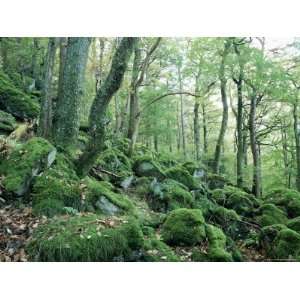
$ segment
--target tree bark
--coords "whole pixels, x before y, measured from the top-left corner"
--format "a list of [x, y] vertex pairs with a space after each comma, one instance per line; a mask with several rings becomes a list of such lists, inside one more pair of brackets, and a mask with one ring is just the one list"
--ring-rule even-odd
[[249, 122], [250, 142], [253, 160], [253, 177], [252, 190], [253, 194], [257, 197], [261, 197], [261, 175], [260, 162], [259, 151], [257, 143], [256, 132], [256, 114], [257, 100], [257, 96], [255, 91], [251, 97], [250, 109]]
[[[200, 151], [200, 131], [199, 112], [199, 106], [200, 108], [199, 98], [197, 97], [195, 98], [194, 109], [194, 136], [195, 152], [196, 160], [199, 161], [201, 156]], [[195, 84], [195, 94], [198, 95], [199, 91], [199, 79], [200, 73], [198, 73], [196, 77]]]
[[80, 120], [80, 105], [84, 90], [84, 79], [86, 66], [91, 38], [69, 38], [67, 48], [66, 56], [63, 68], [61, 86], [61, 92], [56, 109], [56, 121], [54, 125], [54, 140], [57, 145], [66, 148], [73, 146], [77, 139], [79, 130]]
[[104, 149], [105, 133], [106, 127], [109, 120], [106, 115], [108, 105], [116, 91], [120, 88], [131, 55], [133, 51], [136, 40], [136, 38], [129, 37], [122, 39], [115, 52], [113, 57], [110, 71], [97, 93], [91, 108], [91, 112], [89, 117], [90, 129], [90, 138], [85, 150], [77, 162], [77, 173], [82, 176], [86, 175], [90, 170], [97, 159], [100, 152]]
[[218, 138], [215, 149], [213, 168], [214, 173], [219, 174], [220, 169], [221, 151], [222, 146], [224, 142], [224, 139], [227, 128], [228, 118], [228, 107], [226, 90], [227, 80], [225, 76], [225, 69], [226, 59], [229, 52], [230, 46], [230, 42], [227, 38], [224, 43], [224, 49], [222, 55], [221, 63], [219, 73], [219, 77], [221, 88], [221, 97], [223, 109], [222, 120], [221, 126]]
[[45, 65], [44, 76], [43, 88], [42, 95], [42, 100], [40, 113], [38, 133], [41, 136], [47, 139], [51, 139], [52, 129], [53, 108], [52, 103], [52, 82], [54, 65], [57, 46], [57, 38], [49, 38], [47, 54]]
[[66, 37], [60, 37], [59, 40], [59, 50], [60, 48], [59, 57], [59, 72], [58, 91], [58, 99], [62, 98], [61, 97], [62, 89], [63, 73], [66, 57], [67, 50], [68, 38]]
[[298, 113], [298, 99], [297, 102], [293, 106], [293, 111], [294, 127], [294, 131], [296, 150], [296, 164], [297, 168], [296, 175], [296, 187], [299, 192], [300, 190], [300, 127]]
[[[183, 98], [183, 94], [180, 94], [180, 123], [181, 131], [182, 147], [184, 158], [186, 158], [186, 139], [185, 132], [184, 115], [184, 109]], [[179, 87], [181, 93], [183, 89], [182, 86], [182, 76], [180, 67], [178, 65], [178, 73]]]

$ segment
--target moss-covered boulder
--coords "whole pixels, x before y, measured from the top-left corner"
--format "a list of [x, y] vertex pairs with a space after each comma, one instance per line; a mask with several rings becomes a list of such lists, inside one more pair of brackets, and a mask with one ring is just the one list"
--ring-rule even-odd
[[12, 114], [5, 112], [1, 110], [0, 111], [0, 133], [9, 133], [13, 131], [17, 126], [16, 120]]
[[32, 190], [31, 196], [33, 207], [33, 213], [36, 215], [44, 215], [50, 217], [59, 214], [64, 214], [67, 212], [67, 208], [72, 208], [76, 210], [81, 210], [83, 206], [82, 191], [80, 182], [74, 170], [74, 166], [71, 160], [63, 154], [58, 154], [55, 163], [47, 170], [35, 179]]
[[51, 166], [55, 159], [56, 155], [56, 148], [43, 138], [32, 138], [26, 143], [15, 148], [6, 160], [2, 161], [0, 165], [0, 174], [5, 176], [4, 177], [2, 184], [6, 192], [18, 196], [22, 196], [26, 194], [34, 178], [43, 171]]
[[300, 234], [284, 225], [280, 224], [275, 225], [267, 226], [261, 230], [260, 239], [260, 244], [270, 258], [277, 259], [281, 259], [285, 260], [287, 259], [298, 260], [300, 256]]
[[215, 226], [211, 225], [206, 225], [206, 234], [209, 242], [209, 246], [207, 255], [210, 261], [221, 262], [228, 262], [233, 261], [232, 256], [226, 249], [226, 236], [221, 229]]
[[11, 79], [6, 75], [0, 71], [0, 109], [10, 113], [17, 118], [22, 119], [29, 119], [36, 118], [39, 113], [39, 104], [37, 100], [26, 94], [22, 90], [15, 86]]
[[252, 195], [247, 193], [242, 190], [231, 186], [227, 186], [223, 189], [217, 189], [213, 190], [211, 196], [218, 204], [227, 208], [235, 210], [239, 214], [243, 216], [252, 216], [254, 208], [258, 207], [260, 203], [258, 199], [257, 199]]
[[177, 181], [188, 187], [189, 190], [196, 190], [201, 187], [199, 183], [185, 168], [178, 166], [167, 169], [165, 172], [166, 176], [166, 177]]
[[264, 227], [265, 226], [276, 224], [286, 224], [287, 220], [287, 216], [285, 212], [277, 207], [276, 205], [268, 203], [269, 204], [263, 204], [258, 210], [258, 215], [256, 218], [257, 223]]
[[27, 246], [27, 253], [32, 261], [67, 262], [108, 261], [133, 261], [139, 259], [139, 251], [143, 246], [143, 235], [140, 227], [136, 220], [132, 219], [106, 218], [91, 214], [91, 215], [67, 217], [61, 217], [50, 220], [47, 224], [39, 226], [33, 233], [33, 237]]
[[136, 175], [140, 177], [154, 177], [160, 179], [164, 179], [165, 175], [161, 167], [157, 163], [153, 161], [152, 157], [148, 156], [139, 156], [134, 160], [133, 167], [132, 167]]
[[217, 205], [212, 209], [210, 210], [210, 214], [206, 216], [206, 220], [216, 225], [221, 228], [226, 234], [228, 236], [235, 240], [242, 239], [246, 237], [249, 232], [249, 228], [242, 220], [241, 216], [237, 214], [234, 210], [225, 208]]
[[161, 233], [163, 241], [170, 245], [177, 245], [192, 246], [201, 243], [205, 238], [205, 222], [201, 210], [197, 209], [192, 209], [182, 208], [174, 210], [168, 215], [166, 220], [162, 227]]
[[120, 214], [126, 212], [134, 212], [134, 206], [130, 200], [126, 195], [120, 194], [112, 191], [111, 187], [107, 182], [103, 182], [94, 180], [87, 179], [85, 182], [87, 186], [87, 189], [85, 195], [86, 199], [86, 203], [92, 205], [96, 211], [98, 211], [106, 215], [115, 215]]
[[172, 249], [162, 241], [158, 239], [153, 235], [149, 236], [151, 237], [145, 238], [142, 258], [141, 259], [142, 261], [151, 262], [176, 262], [180, 261], [180, 259]]
[[208, 188], [212, 190], [217, 189], [223, 189], [228, 182], [224, 176], [217, 174], [209, 173], [206, 178]]
[[300, 233], [300, 217], [296, 217], [296, 218], [289, 220], [286, 225], [287, 225], [287, 227], [299, 233]]
[[161, 183], [154, 180], [150, 185], [150, 192], [148, 198], [148, 203], [151, 209], [155, 211], [162, 212], [167, 212], [179, 208], [192, 208], [194, 205], [194, 200], [192, 195], [185, 186], [174, 180], [170, 179], [166, 179]]
[[277, 189], [273, 190], [270, 192], [265, 196], [265, 200], [266, 202], [274, 204], [279, 207], [283, 209], [287, 212], [289, 218], [294, 218], [298, 216], [300, 216], [300, 193], [295, 190], [282, 188], [281, 189]]
[[182, 166], [194, 177], [198, 178], [202, 178], [204, 179], [206, 175], [207, 171], [207, 170], [206, 166], [205, 166], [199, 162], [192, 161], [188, 161], [182, 164]]

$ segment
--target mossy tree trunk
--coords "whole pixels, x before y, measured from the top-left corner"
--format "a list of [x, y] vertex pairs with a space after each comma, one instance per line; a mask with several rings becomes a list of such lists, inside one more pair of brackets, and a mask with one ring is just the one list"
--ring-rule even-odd
[[220, 64], [219, 76], [221, 92], [221, 98], [223, 109], [221, 126], [218, 138], [215, 149], [214, 157], [213, 168], [214, 173], [218, 174], [220, 170], [221, 150], [222, 146], [224, 143], [224, 139], [227, 128], [228, 118], [228, 107], [226, 90], [227, 84], [227, 80], [225, 74], [225, 70], [226, 60], [231, 46], [231, 42], [230, 39], [225, 39], [224, 44], [224, 48], [222, 52], [221, 65]]
[[251, 94], [250, 110], [249, 121], [250, 143], [252, 153], [253, 161], [253, 177], [252, 190], [253, 194], [257, 197], [260, 197], [262, 193], [261, 182], [261, 175], [260, 156], [260, 152], [258, 146], [256, 134], [256, 114], [257, 102], [261, 100], [262, 96], [258, 96], [254, 89], [252, 96]]
[[[194, 136], [195, 152], [196, 160], [198, 160], [199, 161], [201, 157], [200, 152], [200, 131], [199, 112], [200, 105], [199, 98], [197, 97], [195, 98], [194, 109]], [[195, 95], [198, 95], [199, 93], [199, 82], [200, 72], [198, 72], [195, 82]]]
[[293, 106], [293, 111], [294, 127], [294, 131], [296, 150], [296, 164], [297, 168], [296, 177], [296, 187], [299, 192], [300, 190], [300, 127], [298, 113], [298, 99], [297, 102]]
[[57, 38], [49, 38], [48, 46], [47, 55], [45, 63], [44, 78], [43, 84], [42, 99], [40, 114], [39, 123], [38, 134], [42, 137], [47, 138], [45, 139], [50, 139], [52, 131], [52, 119], [53, 115], [52, 96], [52, 85], [53, 71], [55, 62], [55, 58], [57, 46]]
[[135, 45], [134, 54], [134, 58], [131, 81], [129, 99], [130, 99], [129, 110], [129, 120], [127, 137], [130, 141], [130, 147], [129, 145], [128, 155], [130, 156], [132, 155], [138, 134], [138, 127], [140, 118], [139, 117], [139, 101], [138, 96], [139, 85], [138, 83], [141, 64], [141, 51], [140, 46], [138, 41]]
[[67, 48], [65, 60], [62, 73], [61, 92], [57, 105], [55, 113], [56, 113], [56, 121], [54, 125], [53, 135], [55, 143], [61, 147], [67, 148], [73, 146], [77, 139], [80, 122], [80, 105], [84, 89], [84, 79], [86, 66], [91, 38], [84, 37], [82, 38], [69, 38]]
[[236, 156], [237, 162], [236, 170], [237, 178], [237, 186], [241, 188], [243, 187], [243, 156], [244, 158], [243, 149], [243, 96], [243, 92], [244, 70], [244, 63], [239, 48], [237, 44], [235, 44], [234, 47], [235, 52], [238, 58], [239, 70], [238, 78], [236, 80], [234, 77], [234, 81], [236, 85], [237, 89], [237, 96], [238, 100], [237, 107], [237, 114], [236, 118], [237, 126], [236, 133], [237, 131], [237, 152]]
[[77, 162], [77, 171], [79, 175], [84, 176], [88, 173], [97, 159], [98, 155], [104, 149], [105, 133], [106, 128], [109, 121], [106, 114], [108, 105], [110, 102], [113, 96], [120, 87], [125, 73], [126, 72], [128, 63], [134, 49], [136, 38], [130, 37], [127, 38], [123, 38], [119, 44], [115, 52], [113, 57], [110, 71], [108, 75], [98, 91], [92, 105], [89, 118], [90, 128], [90, 138], [86, 148], [82, 155], [79, 158]]
[[67, 37], [60, 37], [59, 40], [59, 73], [58, 92], [58, 99], [61, 98], [63, 82], [63, 74], [64, 66], [66, 58], [67, 49], [68, 39]]

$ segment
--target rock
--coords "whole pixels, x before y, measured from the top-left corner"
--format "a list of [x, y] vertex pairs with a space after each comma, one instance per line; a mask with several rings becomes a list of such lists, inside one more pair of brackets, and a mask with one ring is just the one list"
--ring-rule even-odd
[[109, 183], [107, 182], [101, 182], [94, 180], [88, 179], [84, 181], [87, 188], [85, 195], [86, 199], [86, 203], [92, 205], [96, 210], [100, 210], [101, 213], [110, 215], [118, 213], [133, 212], [134, 208], [133, 204], [127, 196], [113, 192]]
[[58, 217], [49, 221], [48, 223], [41, 225], [34, 231], [33, 236], [30, 242], [27, 246], [26, 251], [32, 261], [64, 262], [111, 261], [134, 261], [139, 259], [139, 253], [143, 246], [143, 234], [139, 225], [135, 219], [131, 218], [127, 219], [113, 218], [102, 218], [98, 215], [90, 214], [85, 216]]
[[205, 225], [203, 216], [201, 210], [195, 209], [180, 208], [172, 211], [167, 217], [165, 222], [162, 227], [161, 233], [163, 241], [169, 245], [182, 246], [192, 246], [201, 243], [205, 238]]
[[186, 187], [180, 183], [174, 180], [170, 179], [166, 179], [161, 183], [154, 179], [150, 186], [150, 191], [148, 199], [148, 203], [151, 209], [158, 212], [167, 212], [179, 208], [185, 208], [183, 207], [192, 208], [194, 205], [194, 200], [192, 194], [188, 191]]
[[198, 190], [196, 189], [200, 188], [200, 183], [191, 175], [190, 175], [188, 171], [182, 167], [178, 166], [176, 167], [174, 167], [167, 169], [165, 173], [168, 178], [175, 180], [181, 183], [186, 186], [189, 190]]
[[0, 109], [5, 111], [11, 114], [17, 118], [24, 120], [25, 119], [32, 119], [37, 117], [39, 113], [39, 109], [40, 109], [38, 101], [30, 96], [26, 94], [20, 89], [14, 85], [13, 81], [6, 75], [2, 72], [0, 72]]
[[283, 189], [276, 189], [268, 193], [265, 197], [265, 202], [269, 203], [274, 204], [278, 207], [283, 209], [286, 211], [289, 218], [294, 218], [300, 216], [300, 193], [295, 190], [282, 188]]
[[223, 189], [228, 182], [227, 181], [223, 176], [216, 174], [210, 174], [212, 173], [208, 174], [206, 179], [207, 181], [208, 188], [212, 190], [217, 189]]
[[132, 175], [128, 177], [121, 181], [120, 186], [125, 190], [126, 190], [130, 187], [134, 180], [134, 176]]
[[114, 215], [118, 214], [120, 210], [117, 206], [112, 203], [104, 196], [100, 196], [99, 200], [96, 201], [95, 206], [102, 212], [106, 215]]
[[261, 226], [265, 226], [277, 224], [286, 224], [288, 219], [286, 213], [282, 210], [277, 207], [273, 204], [263, 204], [258, 210], [258, 217], [257, 215], [256, 220]]
[[286, 225], [287, 225], [287, 227], [299, 233], [300, 233], [300, 217], [296, 217], [296, 218], [289, 220]]
[[15, 148], [8, 158], [1, 163], [0, 168], [0, 173], [5, 176], [2, 184], [6, 192], [11, 193], [17, 196], [22, 196], [26, 194], [35, 176], [36, 176], [51, 166], [56, 156], [56, 148], [43, 138], [32, 138], [26, 143]]
[[165, 177], [164, 173], [161, 168], [158, 164], [154, 162], [152, 158], [148, 156], [141, 156], [136, 159], [133, 165], [133, 169], [137, 176], [142, 177], [154, 177], [160, 179], [166, 178]]
[[0, 111], [0, 132], [9, 133], [13, 131], [17, 126], [17, 124], [15, 118], [10, 114], [1, 110]]

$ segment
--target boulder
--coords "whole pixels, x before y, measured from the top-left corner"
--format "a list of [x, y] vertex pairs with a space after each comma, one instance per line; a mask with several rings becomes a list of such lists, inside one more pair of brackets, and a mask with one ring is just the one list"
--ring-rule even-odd
[[162, 227], [161, 233], [163, 241], [169, 245], [180, 246], [192, 246], [201, 243], [205, 238], [205, 222], [201, 210], [195, 209], [180, 208], [172, 211], [168, 216]]
[[32, 119], [38, 117], [40, 107], [38, 101], [34, 98], [24, 93], [20, 88], [16, 87], [11, 79], [7, 75], [0, 71], [0, 109], [6, 111], [14, 116], [19, 119]]
[[257, 223], [261, 225], [261, 226], [265, 226], [277, 224], [286, 224], [288, 219], [286, 214], [283, 210], [279, 209], [276, 205], [272, 204], [268, 203], [270, 204], [264, 204], [258, 208], [258, 215], [256, 218]]
[[17, 146], [8, 157], [7, 159], [1, 162], [0, 169], [0, 174], [5, 175], [2, 184], [7, 193], [17, 196], [22, 196], [27, 193], [34, 178], [52, 165], [56, 157], [56, 148], [43, 138], [32, 138], [25, 144]]
[[188, 191], [186, 187], [180, 183], [174, 180], [170, 179], [166, 179], [161, 183], [154, 179], [150, 186], [150, 192], [148, 198], [148, 203], [151, 209], [155, 211], [162, 212], [167, 212], [178, 208], [182, 208], [186, 207], [188, 208], [192, 208], [194, 204], [194, 200], [192, 194]]
[[13, 115], [10, 114], [1, 110], [0, 111], [0, 132], [9, 133], [16, 129], [17, 125], [16, 121]]
[[139, 156], [141, 157], [136, 158], [133, 165], [133, 169], [136, 175], [140, 177], [154, 177], [160, 179], [164, 179], [165, 177], [164, 173], [159, 165], [155, 162], [153, 160], [150, 156]]
[[31, 261], [62, 262], [94, 262], [99, 261], [103, 262], [108, 261], [134, 261], [139, 259], [143, 243], [143, 234], [139, 225], [135, 219], [106, 218], [102, 218], [98, 215], [91, 214], [84, 216], [58, 217], [39, 227], [34, 231], [33, 236], [26, 249]]

